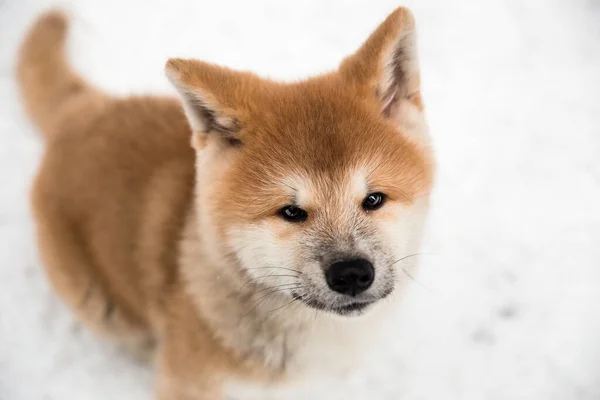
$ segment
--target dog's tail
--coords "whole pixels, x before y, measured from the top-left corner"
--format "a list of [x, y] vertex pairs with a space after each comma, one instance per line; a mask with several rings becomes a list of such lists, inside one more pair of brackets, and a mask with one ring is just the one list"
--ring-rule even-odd
[[96, 91], [69, 67], [65, 54], [65, 42], [68, 25], [66, 15], [60, 11], [53, 10], [45, 13], [41, 16], [29, 31], [21, 47], [17, 67], [18, 79], [26, 108], [33, 121], [46, 136], [50, 135], [54, 123], [70, 99]]

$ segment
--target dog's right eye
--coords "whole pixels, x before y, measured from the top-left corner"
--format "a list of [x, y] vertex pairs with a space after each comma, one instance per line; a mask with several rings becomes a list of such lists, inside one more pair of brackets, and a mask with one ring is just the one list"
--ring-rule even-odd
[[286, 221], [296, 223], [305, 221], [307, 219], [308, 215], [306, 211], [298, 207], [293, 205], [289, 205], [282, 208], [279, 213]]

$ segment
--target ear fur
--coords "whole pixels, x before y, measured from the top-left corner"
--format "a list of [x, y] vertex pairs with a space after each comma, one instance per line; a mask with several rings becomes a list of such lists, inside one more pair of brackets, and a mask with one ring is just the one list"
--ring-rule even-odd
[[182, 100], [183, 108], [194, 133], [206, 134], [213, 133], [218, 134], [231, 141], [238, 141], [240, 128], [234, 107], [235, 100], [229, 95], [226, 83], [229, 80], [233, 82], [228, 85], [235, 84], [237, 73], [231, 70], [196, 60], [170, 59], [165, 66], [167, 77], [176, 88]]
[[400, 7], [387, 17], [370, 36], [359, 49], [356, 53], [345, 59], [340, 66], [339, 70], [345, 80], [357, 90], [359, 94], [368, 98], [375, 98], [378, 103], [383, 116], [389, 118], [397, 118], [403, 102], [407, 100], [422, 111], [422, 106], [420, 94], [420, 81], [416, 42], [415, 22], [411, 12], [407, 8]]

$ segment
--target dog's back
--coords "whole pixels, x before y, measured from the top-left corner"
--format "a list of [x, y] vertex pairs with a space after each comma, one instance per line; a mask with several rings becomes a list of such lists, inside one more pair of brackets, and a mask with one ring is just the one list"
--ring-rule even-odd
[[33, 210], [38, 224], [38, 238], [45, 267], [54, 285], [80, 318], [96, 329], [112, 336], [132, 337], [145, 336], [157, 295], [166, 283], [175, 279], [177, 238], [184, 220], [193, 185], [193, 152], [189, 143], [189, 127], [177, 100], [163, 98], [138, 98], [114, 99], [92, 87], [70, 69], [65, 58], [64, 43], [67, 27], [65, 17], [56, 11], [42, 16], [33, 27], [24, 43], [20, 56], [18, 75], [26, 108], [46, 139], [46, 151], [32, 193]]

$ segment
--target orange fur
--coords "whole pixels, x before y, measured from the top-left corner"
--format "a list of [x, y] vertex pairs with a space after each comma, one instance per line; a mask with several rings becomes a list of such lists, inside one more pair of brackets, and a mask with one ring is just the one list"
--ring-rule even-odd
[[[236, 292], [248, 272], [238, 268], [223, 269], [219, 262], [236, 263], [227, 244], [235, 226], [252, 226], [265, 222], [281, 242], [292, 241], [301, 229], [348, 230], [351, 223], [342, 224], [349, 203], [339, 200], [350, 196], [357, 211], [362, 201], [347, 182], [349, 171], [364, 172], [369, 192], [385, 192], [391, 205], [371, 218], [383, 221], [397, 219], [398, 212], [428, 197], [433, 177], [431, 154], [413, 131], [402, 129], [402, 110], [412, 105], [422, 114], [418, 69], [413, 69], [412, 43], [396, 55], [394, 47], [412, 39], [414, 22], [409, 11], [400, 7], [381, 25], [357, 52], [343, 61], [339, 70], [301, 82], [283, 84], [199, 61], [174, 59], [167, 63], [168, 76], [180, 90], [188, 120], [176, 99], [147, 97], [113, 98], [90, 86], [69, 68], [64, 53], [66, 22], [62, 14], [50, 11], [39, 19], [22, 46], [18, 74], [26, 109], [47, 139], [45, 154], [31, 196], [42, 258], [49, 277], [58, 292], [86, 325], [131, 347], [145, 349], [158, 342], [157, 391], [158, 399], [219, 399], [226, 379], [233, 377], [262, 380], [280, 380], [287, 372], [285, 364], [276, 367], [237, 342], [242, 338], [229, 339], [234, 329], [224, 315], [255, 295]], [[312, 198], [302, 205], [312, 217], [302, 227], [286, 224], [277, 215], [282, 206], [294, 202], [295, 192], [283, 183], [292, 176], [310, 176]], [[250, 329], [279, 329], [281, 322], [239, 322]], [[210, 156], [210, 164], [198, 161]], [[237, 308], [229, 313], [237, 319]]]

